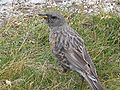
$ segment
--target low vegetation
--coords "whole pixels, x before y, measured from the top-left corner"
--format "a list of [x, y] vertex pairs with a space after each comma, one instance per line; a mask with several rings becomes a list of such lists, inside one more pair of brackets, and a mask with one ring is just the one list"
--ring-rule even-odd
[[[8, 20], [6, 24], [2, 27], [0, 27], [0, 86], [1, 90], [80, 90], [81, 85], [81, 81], [79, 76], [77, 72], [72, 71], [65, 73], [61, 72], [61, 70], [58, 66], [56, 60], [56, 59], [51, 52], [50, 49], [48, 41], [48, 27], [42, 23], [42, 18], [37, 16], [29, 17], [20, 16], [18, 17], [13, 17]], [[108, 13], [110, 14], [102, 13], [98, 15], [93, 15], [89, 16], [84, 14], [72, 14], [72, 15], [66, 12], [62, 12], [65, 16], [66, 17], [66, 21], [79, 33], [84, 40], [87, 48], [96, 67], [99, 78], [102, 84], [105, 88], [105, 90], [119, 90], [120, 88], [120, 16], [114, 14]], [[84, 90], [90, 90], [89, 86], [85, 81], [84, 86]]]

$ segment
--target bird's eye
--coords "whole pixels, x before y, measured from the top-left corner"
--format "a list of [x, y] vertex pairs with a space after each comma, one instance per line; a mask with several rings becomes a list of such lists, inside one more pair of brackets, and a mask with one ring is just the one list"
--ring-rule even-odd
[[58, 18], [56, 16], [52, 16], [53, 20], [54, 19]]

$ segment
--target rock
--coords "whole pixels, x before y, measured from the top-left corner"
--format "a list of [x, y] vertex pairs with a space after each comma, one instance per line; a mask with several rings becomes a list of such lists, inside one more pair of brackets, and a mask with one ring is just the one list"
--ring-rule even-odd
[[0, 3], [0, 26], [2, 26], [3, 25], [5, 20], [8, 20], [5, 18], [10, 18], [12, 16], [29, 15], [27, 16], [31, 15], [30, 16], [39, 12], [40, 9], [43, 10], [42, 7], [44, 7], [44, 6], [49, 8], [50, 7], [54, 7], [58, 6], [59, 7], [63, 10], [65, 10], [72, 13], [77, 12], [75, 13], [80, 12], [81, 12], [81, 10], [86, 14], [98, 14], [102, 9], [105, 12], [115, 12], [119, 14], [120, 14], [120, 1], [118, 0], [1, 0]]

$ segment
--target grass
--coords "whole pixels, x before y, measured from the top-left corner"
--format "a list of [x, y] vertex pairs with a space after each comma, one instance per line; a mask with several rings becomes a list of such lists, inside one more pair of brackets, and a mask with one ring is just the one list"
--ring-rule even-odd
[[[36, 16], [30, 17], [19, 16], [18, 18], [14, 17], [8, 20], [8, 21], [5, 26], [1, 27], [0, 30], [0, 80], [2, 81], [7, 80], [11, 83], [6, 83], [2, 85], [0, 85], [1, 90], [80, 90], [81, 85], [81, 81], [79, 76], [78, 73], [71, 71], [66, 73], [62, 73], [59, 68], [56, 62], [56, 58], [51, 53], [48, 41], [48, 33], [47, 26], [41, 23], [41, 18]], [[81, 36], [85, 41], [86, 46], [89, 52], [96, 67], [99, 78], [102, 84], [105, 88], [105, 90], [119, 90], [120, 86], [120, 18], [118, 15], [101, 13], [101, 14], [94, 16], [90, 16], [82, 14], [75, 14], [71, 16], [70, 15], [70, 14], [65, 12], [63, 13], [67, 15], [66, 20]], [[84, 87], [85, 85], [84, 90], [90, 90], [90, 89], [89, 85], [85, 82]]]

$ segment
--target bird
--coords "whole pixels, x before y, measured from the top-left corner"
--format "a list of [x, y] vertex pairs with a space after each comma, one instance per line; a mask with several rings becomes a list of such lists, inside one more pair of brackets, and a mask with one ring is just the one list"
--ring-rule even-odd
[[49, 42], [52, 52], [55, 56], [56, 57], [59, 64], [63, 69], [64, 72], [68, 72], [66, 71], [71, 70], [75, 71], [80, 74], [83, 78], [83, 80], [85, 79], [88, 83], [91, 86], [92, 90], [104, 90], [104, 89], [101, 84], [98, 78], [96, 71], [95, 65], [94, 65], [90, 56], [85, 46], [84, 40], [81, 37], [72, 27], [70, 27], [66, 21], [63, 15], [58, 12], [45, 12], [43, 13], [39, 13], [38, 16], [40, 16], [44, 18], [45, 19], [45, 23], [48, 25], [49, 29]]

